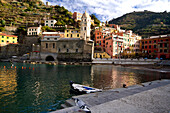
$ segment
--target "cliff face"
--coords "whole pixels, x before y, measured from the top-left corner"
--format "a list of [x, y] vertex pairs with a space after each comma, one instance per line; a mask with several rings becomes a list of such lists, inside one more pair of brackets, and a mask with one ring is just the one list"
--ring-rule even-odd
[[114, 19], [108, 22], [111, 24], [117, 24], [121, 26], [122, 28], [126, 29], [130, 29], [134, 31], [136, 33], [143, 36], [143, 37], [147, 37], [153, 35], [165, 34], [169, 34], [170, 32], [170, 12], [166, 12], [166, 11], [161, 13], [157, 13], [148, 11], [145, 11], [141, 12], [134, 12], [126, 14], [118, 18]]

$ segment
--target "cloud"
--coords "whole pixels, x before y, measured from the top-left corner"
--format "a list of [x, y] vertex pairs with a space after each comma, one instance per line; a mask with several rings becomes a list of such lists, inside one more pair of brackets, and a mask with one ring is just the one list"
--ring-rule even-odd
[[104, 22], [107, 20], [109, 21], [110, 20], [121, 16], [124, 14], [129, 13], [135, 11], [142, 11], [147, 10], [157, 12], [161, 12], [165, 11], [170, 12], [170, 0], [42, 0], [44, 3], [48, 1], [52, 5], [58, 5], [63, 6], [70, 11], [73, 12], [77, 11], [78, 12], [82, 13], [86, 10], [87, 12], [91, 14], [95, 14], [98, 18], [100, 20]]

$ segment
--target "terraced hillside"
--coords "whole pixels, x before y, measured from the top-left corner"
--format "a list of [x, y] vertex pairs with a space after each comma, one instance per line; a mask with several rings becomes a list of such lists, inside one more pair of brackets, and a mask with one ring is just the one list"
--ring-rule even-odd
[[75, 23], [71, 17], [72, 17], [72, 13], [63, 7], [57, 6], [59, 5], [53, 6], [46, 6], [39, 0], [16, 0], [18, 1], [10, 0], [0, 0], [0, 27], [2, 28], [5, 26], [13, 26], [11, 25], [20, 26], [26, 26], [30, 25], [31, 26], [37, 23], [42, 24], [44, 23], [44, 20], [49, 18], [52, 19], [56, 19], [57, 21], [57, 25], [70, 25], [68, 24], [74, 25], [74, 23]]

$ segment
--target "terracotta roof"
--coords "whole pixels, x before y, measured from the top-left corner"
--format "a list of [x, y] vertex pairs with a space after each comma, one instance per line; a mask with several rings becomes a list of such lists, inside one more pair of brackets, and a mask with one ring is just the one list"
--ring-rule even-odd
[[17, 37], [19, 36], [12, 35], [8, 35], [4, 33], [0, 33], [0, 35], [4, 36], [13, 37]]

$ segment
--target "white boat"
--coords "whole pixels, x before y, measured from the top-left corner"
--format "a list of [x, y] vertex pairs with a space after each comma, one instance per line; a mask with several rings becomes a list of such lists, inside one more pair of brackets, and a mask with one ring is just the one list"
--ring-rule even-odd
[[76, 93], [79, 94], [86, 94], [90, 93], [101, 92], [102, 90], [103, 89], [99, 89], [86, 86], [79, 84], [75, 84], [74, 82], [70, 81], [71, 90]]

